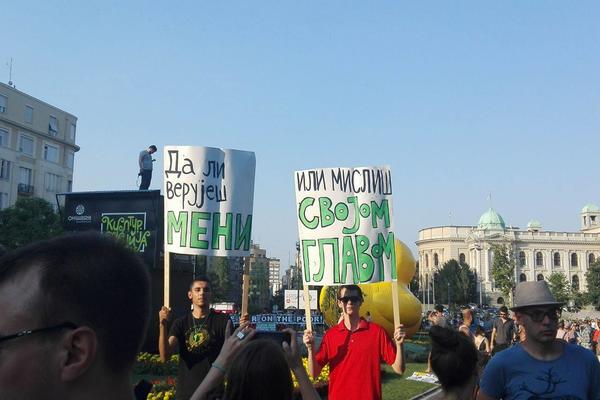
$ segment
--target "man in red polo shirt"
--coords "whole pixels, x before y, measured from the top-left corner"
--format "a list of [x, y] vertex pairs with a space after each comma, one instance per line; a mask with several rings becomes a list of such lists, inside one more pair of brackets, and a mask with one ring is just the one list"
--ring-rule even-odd
[[377, 400], [382, 399], [380, 366], [381, 360], [390, 365], [397, 374], [402, 374], [405, 369], [405, 364], [403, 352], [403, 345], [405, 334], [401, 325], [395, 329], [393, 342], [383, 328], [360, 317], [360, 309], [363, 299], [362, 291], [358, 285], [346, 285], [340, 287], [338, 291], [338, 305], [342, 312], [342, 321], [327, 331], [319, 349], [315, 355], [314, 348], [314, 338], [312, 332], [305, 331], [304, 340], [313, 367], [311, 373], [313, 377], [318, 376], [323, 366], [330, 364], [330, 374], [328, 399], [333, 400], [344, 399]]

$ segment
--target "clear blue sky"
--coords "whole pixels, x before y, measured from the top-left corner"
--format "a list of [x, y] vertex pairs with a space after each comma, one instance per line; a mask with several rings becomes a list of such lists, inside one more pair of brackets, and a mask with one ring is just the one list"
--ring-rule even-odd
[[[524, 227], [530, 218], [538, 218], [547, 230], [577, 231], [581, 206], [589, 202], [600, 203], [599, 157], [600, 99], [600, 3], [592, 1], [474, 1], [404, 2], [324, 1], [164, 2], [111, 1], [98, 2], [25, 1], [6, 3], [2, 8], [1, 81], [8, 82], [7, 60], [14, 57], [13, 78], [17, 88], [78, 116], [77, 141], [82, 150], [76, 154], [74, 184], [75, 191], [135, 188], [138, 152], [149, 145], [201, 145], [255, 151], [257, 160], [253, 237], [285, 266], [293, 255], [297, 233], [293, 179], [294, 170], [322, 167], [391, 165], [394, 178], [394, 216], [397, 236], [413, 248], [419, 228], [448, 224], [472, 225], [488, 207], [487, 195], [491, 192], [493, 207], [512, 225]], [[151, 188], [162, 188], [162, 178], [155, 172]]]

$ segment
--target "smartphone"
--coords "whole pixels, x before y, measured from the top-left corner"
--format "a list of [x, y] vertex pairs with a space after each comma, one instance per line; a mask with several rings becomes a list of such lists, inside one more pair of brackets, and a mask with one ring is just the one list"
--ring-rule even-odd
[[282, 344], [285, 340], [289, 345], [291, 341], [291, 336], [288, 332], [276, 331], [257, 331], [254, 337], [256, 339], [267, 339], [272, 340], [280, 344]]

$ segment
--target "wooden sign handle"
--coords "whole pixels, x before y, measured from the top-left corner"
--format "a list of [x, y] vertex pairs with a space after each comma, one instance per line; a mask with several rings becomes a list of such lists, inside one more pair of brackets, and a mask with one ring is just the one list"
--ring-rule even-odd
[[250, 275], [250, 262], [248, 257], [244, 257], [243, 279], [242, 292], [242, 305], [241, 316], [248, 315], [249, 303]]
[[170, 252], [166, 251], [164, 254], [164, 285], [163, 289], [164, 301], [164, 306], [168, 308], [170, 307]]

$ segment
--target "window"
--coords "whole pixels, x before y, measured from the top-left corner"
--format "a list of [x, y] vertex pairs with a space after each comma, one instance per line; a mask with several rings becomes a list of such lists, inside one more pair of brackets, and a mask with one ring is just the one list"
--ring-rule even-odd
[[68, 192], [72, 192], [72, 182], [73, 181], [69, 180], [67, 182], [67, 189], [66, 191]]
[[575, 291], [579, 291], [580, 286], [579, 283], [579, 277], [577, 275], [573, 275], [572, 278], [572, 287]]
[[52, 136], [57, 136], [58, 132], [58, 121], [56, 117], [52, 116], [50, 116], [49, 119], [49, 134]]
[[576, 253], [572, 253], [571, 256], [571, 266], [573, 267], [577, 267], [578, 265], [578, 260], [577, 255]]
[[19, 183], [29, 185], [31, 185], [32, 181], [32, 170], [28, 168], [22, 167], [20, 167], [19, 182]]
[[543, 260], [543, 256], [542, 252], [537, 252], [536, 255], [536, 266], [543, 266], [544, 264]]
[[553, 256], [553, 265], [556, 267], [560, 267], [561, 265], [561, 259], [560, 254], [559, 252], [555, 252]]
[[45, 187], [46, 191], [56, 192], [59, 191], [60, 185], [60, 176], [52, 173], [46, 173], [45, 178]]
[[44, 146], [44, 159], [48, 161], [54, 162], [58, 162], [58, 147], [52, 145], [46, 144]]
[[593, 264], [595, 261], [595, 255], [592, 253], [590, 253], [588, 257], [588, 262], [589, 264]]
[[0, 95], [0, 113], [4, 113], [6, 112], [7, 104], [7, 97], [3, 95]]
[[519, 264], [521, 267], [525, 267], [526, 265], [526, 256], [524, 251], [520, 251], [519, 254]]
[[461, 264], [465, 264], [466, 262], [466, 257], [464, 253], [460, 253], [459, 256], [459, 263]]
[[19, 151], [23, 153], [33, 157], [34, 153], [34, 140], [31, 138], [27, 136], [21, 135], [20, 138], [19, 147]]
[[70, 140], [74, 141], [75, 140], [76, 132], [76, 125], [72, 123], [71, 125], [70, 123], [69, 136]]
[[543, 274], [538, 274], [537, 277], [537, 281], [544, 281], [544, 277]]
[[8, 201], [8, 193], [0, 192], [0, 209], [3, 209], [8, 207], [9, 206]]
[[0, 128], [0, 146], [2, 146], [6, 147], [9, 145], [8, 141], [9, 137], [9, 133], [8, 130]]
[[425, 267], [427, 267], [428, 269], [429, 265], [429, 259], [428, 254], [425, 254]]
[[11, 179], [10, 178], [10, 161], [2, 159], [0, 159], [0, 179], [7, 180]]
[[523, 282], [527, 281], [526, 274], [522, 273], [521, 273], [519, 278], [519, 282]]
[[435, 267], [437, 267], [439, 264], [439, 258], [437, 253], [434, 253], [434, 260], [433, 262]]
[[71, 169], [73, 169], [74, 165], [74, 152], [70, 151], [67, 151], [65, 156], [66, 158], [66, 165]]
[[34, 111], [33, 107], [25, 105], [24, 116], [24, 118], [25, 122], [30, 124], [33, 123], [33, 111]]

